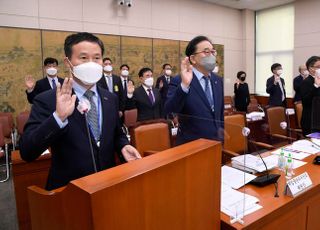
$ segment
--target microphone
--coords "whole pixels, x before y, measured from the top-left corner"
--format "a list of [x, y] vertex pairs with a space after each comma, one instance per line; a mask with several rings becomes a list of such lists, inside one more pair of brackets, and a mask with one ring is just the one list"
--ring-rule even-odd
[[[268, 170], [267, 166], [261, 155], [257, 149], [255, 146], [255, 148], [256, 152], [259, 156], [262, 161], [265, 168], [266, 169], [265, 174], [257, 177], [249, 183], [261, 187], [263, 187], [270, 184], [274, 184], [275, 186], [276, 191], [275, 192], [275, 197], [279, 197], [278, 192], [278, 186], [277, 182], [280, 176], [280, 174], [270, 174]], [[249, 140], [250, 131], [251, 131], [248, 127], [244, 127], [242, 130], [242, 135], [248, 138]]]
[[87, 115], [90, 109], [91, 109], [91, 105], [88, 99], [84, 98], [82, 98], [79, 102], [77, 108], [80, 113], [85, 115], [86, 130], [87, 132], [90, 149], [90, 152], [93, 164], [94, 171], [97, 172], [97, 169], [96, 162], [93, 150], [93, 148], [91, 140], [92, 140], [91, 135], [89, 128], [89, 125]]

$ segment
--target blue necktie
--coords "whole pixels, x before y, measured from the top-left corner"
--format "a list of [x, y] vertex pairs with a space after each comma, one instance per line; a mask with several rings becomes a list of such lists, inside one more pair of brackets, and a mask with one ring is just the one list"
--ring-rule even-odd
[[96, 104], [94, 102], [93, 97], [95, 93], [93, 91], [89, 90], [87, 90], [84, 95], [89, 101], [91, 106], [91, 108], [88, 112], [88, 116], [87, 114], [89, 125], [90, 125], [90, 129], [96, 141], [99, 141], [100, 139], [99, 121], [98, 117], [97, 108]]
[[52, 89], [55, 89], [56, 87], [55, 79], [52, 79]]
[[205, 77], [203, 77], [205, 81], [205, 93], [208, 100], [210, 106], [213, 112], [214, 110], [214, 105], [213, 94], [212, 96], [209, 86], [210, 88], [209, 80], [210, 82], [210, 78], [208, 77], [203, 76]]

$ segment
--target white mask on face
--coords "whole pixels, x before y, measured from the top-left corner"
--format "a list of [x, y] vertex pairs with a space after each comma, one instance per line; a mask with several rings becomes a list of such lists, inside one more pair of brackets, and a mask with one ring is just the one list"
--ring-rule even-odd
[[105, 65], [107, 66], [104, 66], [103, 70], [107, 72], [111, 72], [113, 69], [114, 68], [110, 65]]
[[49, 67], [51, 68], [46, 69], [46, 73], [51, 76], [53, 76], [57, 74], [57, 69], [53, 67]]
[[144, 84], [148, 87], [152, 87], [154, 83], [154, 81], [153, 77], [148, 77], [150, 78], [146, 78], [144, 82]]
[[283, 71], [284, 70], [280, 69], [276, 71], [276, 73], [279, 77], [283, 72]]
[[122, 70], [121, 73], [121, 75], [125, 77], [129, 75], [129, 71], [127, 70]]
[[101, 65], [97, 63], [93, 62], [88, 62], [75, 66], [73, 66], [73, 70], [72, 71], [75, 77], [80, 80], [83, 84], [88, 85], [93, 85], [98, 82], [102, 75], [103, 69]]
[[171, 76], [172, 72], [172, 70], [171, 69], [167, 69], [166, 68], [165, 73], [167, 76]]

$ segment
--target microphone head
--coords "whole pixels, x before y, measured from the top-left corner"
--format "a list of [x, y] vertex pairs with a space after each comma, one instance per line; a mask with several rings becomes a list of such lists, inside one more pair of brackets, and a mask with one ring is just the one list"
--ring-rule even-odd
[[250, 133], [250, 129], [247, 127], [243, 127], [242, 131], [242, 135], [246, 137], [248, 137]]
[[282, 129], [286, 129], [287, 127], [287, 122], [283, 121], [284, 122], [280, 122], [280, 126]]

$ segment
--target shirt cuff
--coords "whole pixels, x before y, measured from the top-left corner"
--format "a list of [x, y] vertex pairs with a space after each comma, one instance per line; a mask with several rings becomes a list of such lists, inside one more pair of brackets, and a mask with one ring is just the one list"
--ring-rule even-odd
[[53, 115], [57, 123], [61, 129], [65, 127], [68, 123], [68, 119], [66, 119], [63, 123], [56, 113], [55, 111], [53, 114]]
[[316, 88], [320, 88], [319, 87], [318, 85], [314, 83], [314, 87]]
[[189, 93], [190, 86], [187, 87], [185, 86], [181, 83], [181, 87], [183, 91], [183, 92], [188, 93]]
[[128, 92], [127, 96], [129, 99], [133, 97], [133, 94], [129, 94]]

